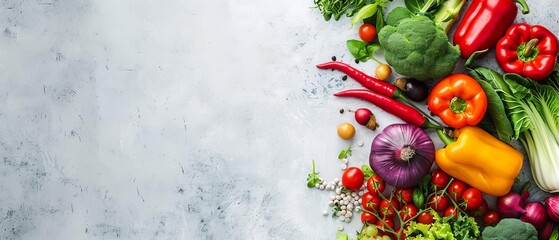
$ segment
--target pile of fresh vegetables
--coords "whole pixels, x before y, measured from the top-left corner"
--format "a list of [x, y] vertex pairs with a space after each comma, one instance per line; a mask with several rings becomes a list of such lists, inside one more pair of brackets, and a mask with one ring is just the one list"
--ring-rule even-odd
[[[315, 67], [322, 69], [336, 69], [361, 84], [365, 88], [349, 89], [334, 93], [336, 97], [361, 99], [401, 119], [403, 123], [379, 124], [371, 110], [364, 107], [349, 111], [361, 127], [356, 128], [350, 121], [338, 125], [337, 133], [342, 140], [351, 141], [357, 131], [362, 129], [376, 135], [370, 146], [369, 164], [358, 167], [350, 167], [351, 146], [340, 152], [342, 176], [328, 184], [318, 176], [314, 162], [306, 183], [309, 188], [333, 191], [329, 204], [333, 217], [349, 223], [354, 215], [360, 214], [363, 225], [355, 237], [338, 230], [336, 239], [559, 239], [559, 195], [552, 194], [559, 191], [559, 56], [559, 40], [555, 34], [543, 26], [515, 22], [518, 12], [530, 13], [525, 0], [471, 0], [462, 19], [458, 19], [466, 0], [400, 0], [403, 5], [385, 14], [386, 8], [393, 0], [315, 0], [315, 4], [326, 20], [340, 20], [342, 16], [352, 17], [350, 26], [359, 25], [357, 33], [360, 39], [350, 39], [345, 43], [356, 63], [371, 60], [378, 62], [374, 77], [334, 58]], [[527, 190], [532, 186], [526, 183], [519, 193], [512, 190], [520, 187], [519, 176], [526, 156], [537, 188], [551, 194], [543, 201], [531, 200]], [[494, 48], [495, 60], [502, 69], [495, 70], [476, 64], [477, 59], [489, 56], [488, 50]], [[465, 72], [455, 73], [458, 63], [463, 63]], [[446, 146], [436, 150], [434, 141], [440, 141]], [[392, 70], [400, 76], [391, 82]], [[383, 54], [384, 63], [377, 58], [379, 51]], [[429, 134], [436, 135], [439, 139], [431, 139]]]

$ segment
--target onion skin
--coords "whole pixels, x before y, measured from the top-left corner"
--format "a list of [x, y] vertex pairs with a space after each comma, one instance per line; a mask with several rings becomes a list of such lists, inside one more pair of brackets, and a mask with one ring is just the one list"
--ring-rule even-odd
[[529, 191], [524, 191], [521, 195], [512, 191], [507, 194], [498, 198], [497, 201], [496, 206], [499, 213], [503, 218], [516, 218], [525, 213], [526, 212], [522, 207], [529, 196]]
[[539, 231], [544, 227], [547, 221], [547, 214], [546, 210], [544, 206], [541, 202], [531, 202], [526, 204], [524, 208], [526, 212], [520, 216], [520, 220], [531, 224]]
[[387, 127], [380, 133], [374, 139], [371, 146], [370, 165], [373, 170], [384, 179], [387, 184], [396, 187], [411, 187], [417, 185], [420, 181], [430, 170], [435, 158], [435, 148], [433, 142], [425, 132], [419, 127], [409, 124], [392, 124]]
[[556, 196], [551, 196], [545, 199], [546, 207], [547, 207], [547, 211], [549, 218], [556, 222], [559, 222], [559, 195], [554, 195]]

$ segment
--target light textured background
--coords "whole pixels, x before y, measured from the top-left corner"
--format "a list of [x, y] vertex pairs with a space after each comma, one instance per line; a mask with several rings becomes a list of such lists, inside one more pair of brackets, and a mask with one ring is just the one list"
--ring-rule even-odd
[[[357, 142], [345, 142], [336, 137], [335, 127], [343, 121], [353, 121], [351, 114], [338, 114], [340, 107], [368, 107], [374, 110], [382, 127], [400, 121], [370, 105], [354, 100], [332, 98], [332, 92], [358, 86], [353, 80], [341, 81], [342, 73], [316, 70], [314, 65], [328, 60], [334, 55], [346, 63], [353, 60], [345, 48], [345, 40], [357, 38], [356, 29], [349, 30], [349, 19], [325, 22], [311, 1], [256, 1], [244, 0], [188, 1], [170, 0], [150, 1], [118, 0], [33, 0], [27, 1], [5, 0], [0, 3], [0, 210], [0, 239], [333, 239], [338, 221], [321, 215], [327, 207], [328, 193], [306, 188], [306, 176], [310, 170], [311, 159], [315, 159], [321, 175], [329, 181], [341, 174], [337, 157], [339, 150]], [[529, 1], [533, 13], [516, 20], [543, 24], [559, 34], [558, 11], [554, 0]], [[366, 146], [355, 148], [349, 164], [358, 165], [367, 162], [370, 141], [377, 134], [359, 126], [355, 141], [362, 140]], [[371, 74], [376, 64], [369, 62], [356, 65]], [[358, 219], [345, 227], [351, 233], [359, 227]]]

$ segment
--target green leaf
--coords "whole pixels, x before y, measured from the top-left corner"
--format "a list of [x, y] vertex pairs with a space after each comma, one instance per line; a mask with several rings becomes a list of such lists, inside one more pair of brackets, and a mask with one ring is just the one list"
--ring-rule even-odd
[[533, 124], [532, 119], [529, 114], [533, 112], [531, 108], [535, 107], [530, 102], [533, 96], [530, 94], [530, 90], [523, 86], [515, 82], [508, 77], [506, 74], [503, 79], [507, 87], [505, 87], [509, 92], [504, 91], [501, 89], [496, 89], [500, 95], [504, 105], [507, 110], [507, 114], [512, 125], [514, 132], [514, 139], [518, 139], [521, 133], [530, 130], [534, 128]]
[[378, 8], [377, 10], [376, 17], [376, 22], [375, 22], [377, 33], [386, 25], [384, 18], [383, 10], [382, 8]]
[[343, 159], [348, 157], [346, 156], [351, 156], [352, 154], [351, 146], [347, 146], [349, 147], [346, 149], [341, 150], [340, 154], [338, 155], [338, 159]]
[[419, 12], [425, 3], [425, 1], [423, 0], [405, 0], [404, 2], [406, 7], [410, 12], [415, 13]]
[[363, 173], [364, 173], [365, 180], [367, 180], [373, 176], [376, 175], [374, 171], [373, 171], [369, 165], [365, 165], [364, 163], [361, 168]]
[[335, 203], [332, 209], [332, 215], [330, 216], [334, 217], [338, 217], [336, 215], [340, 210], [341, 212], [341, 208], [339, 204], [340, 203]]
[[378, 3], [373, 3], [369, 4], [360, 9], [353, 17], [351, 23], [351, 28], [358, 22], [363, 20], [364, 19], [371, 17], [377, 12]]
[[369, 56], [373, 56], [375, 52], [381, 48], [381, 45], [378, 43], [370, 43], [372, 44], [368, 44], [366, 48], [367, 52], [367, 53]]
[[315, 170], [315, 164], [313, 159], [312, 161], [312, 170], [310, 174], [308, 175], [307, 182], [307, 186], [308, 188], [312, 188], [317, 184], [321, 182], [320, 177], [319, 179], [318, 174]]
[[486, 93], [488, 106], [486, 114], [490, 116], [491, 121], [494, 125], [498, 135], [500, 139], [508, 143], [511, 142], [514, 134], [513, 130], [512, 125], [507, 117], [505, 113], [505, 108], [503, 103], [501, 99], [497, 93], [492, 86], [488, 82], [482, 81], [478, 81], [485, 93]]
[[367, 43], [364, 42], [359, 40], [347, 40], [346, 45], [349, 51], [352, 55], [355, 58], [363, 62], [367, 61], [369, 58], [368, 54], [366, 49]]
[[342, 231], [337, 231], [336, 236], [336, 240], [348, 240], [349, 238], [348, 234], [346, 233], [340, 232]]

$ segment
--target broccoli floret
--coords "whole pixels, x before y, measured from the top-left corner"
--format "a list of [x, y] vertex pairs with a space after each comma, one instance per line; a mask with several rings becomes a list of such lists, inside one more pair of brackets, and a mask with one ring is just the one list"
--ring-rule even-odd
[[484, 240], [538, 240], [538, 233], [534, 226], [528, 223], [523, 222], [518, 219], [507, 218], [502, 220], [494, 227], [486, 227], [483, 231], [482, 236]]
[[[413, 16], [409, 18], [396, 17], [397, 21], [390, 21], [393, 25], [388, 25], [382, 28], [378, 35], [380, 43], [384, 49], [384, 55], [387, 62], [399, 73], [403, 75], [421, 80], [443, 77], [451, 73], [454, 69], [460, 55], [459, 48], [450, 43], [444, 30], [426, 16]], [[394, 11], [389, 14], [388, 19], [391, 19], [391, 15]], [[400, 12], [398, 14], [405, 15]]]

